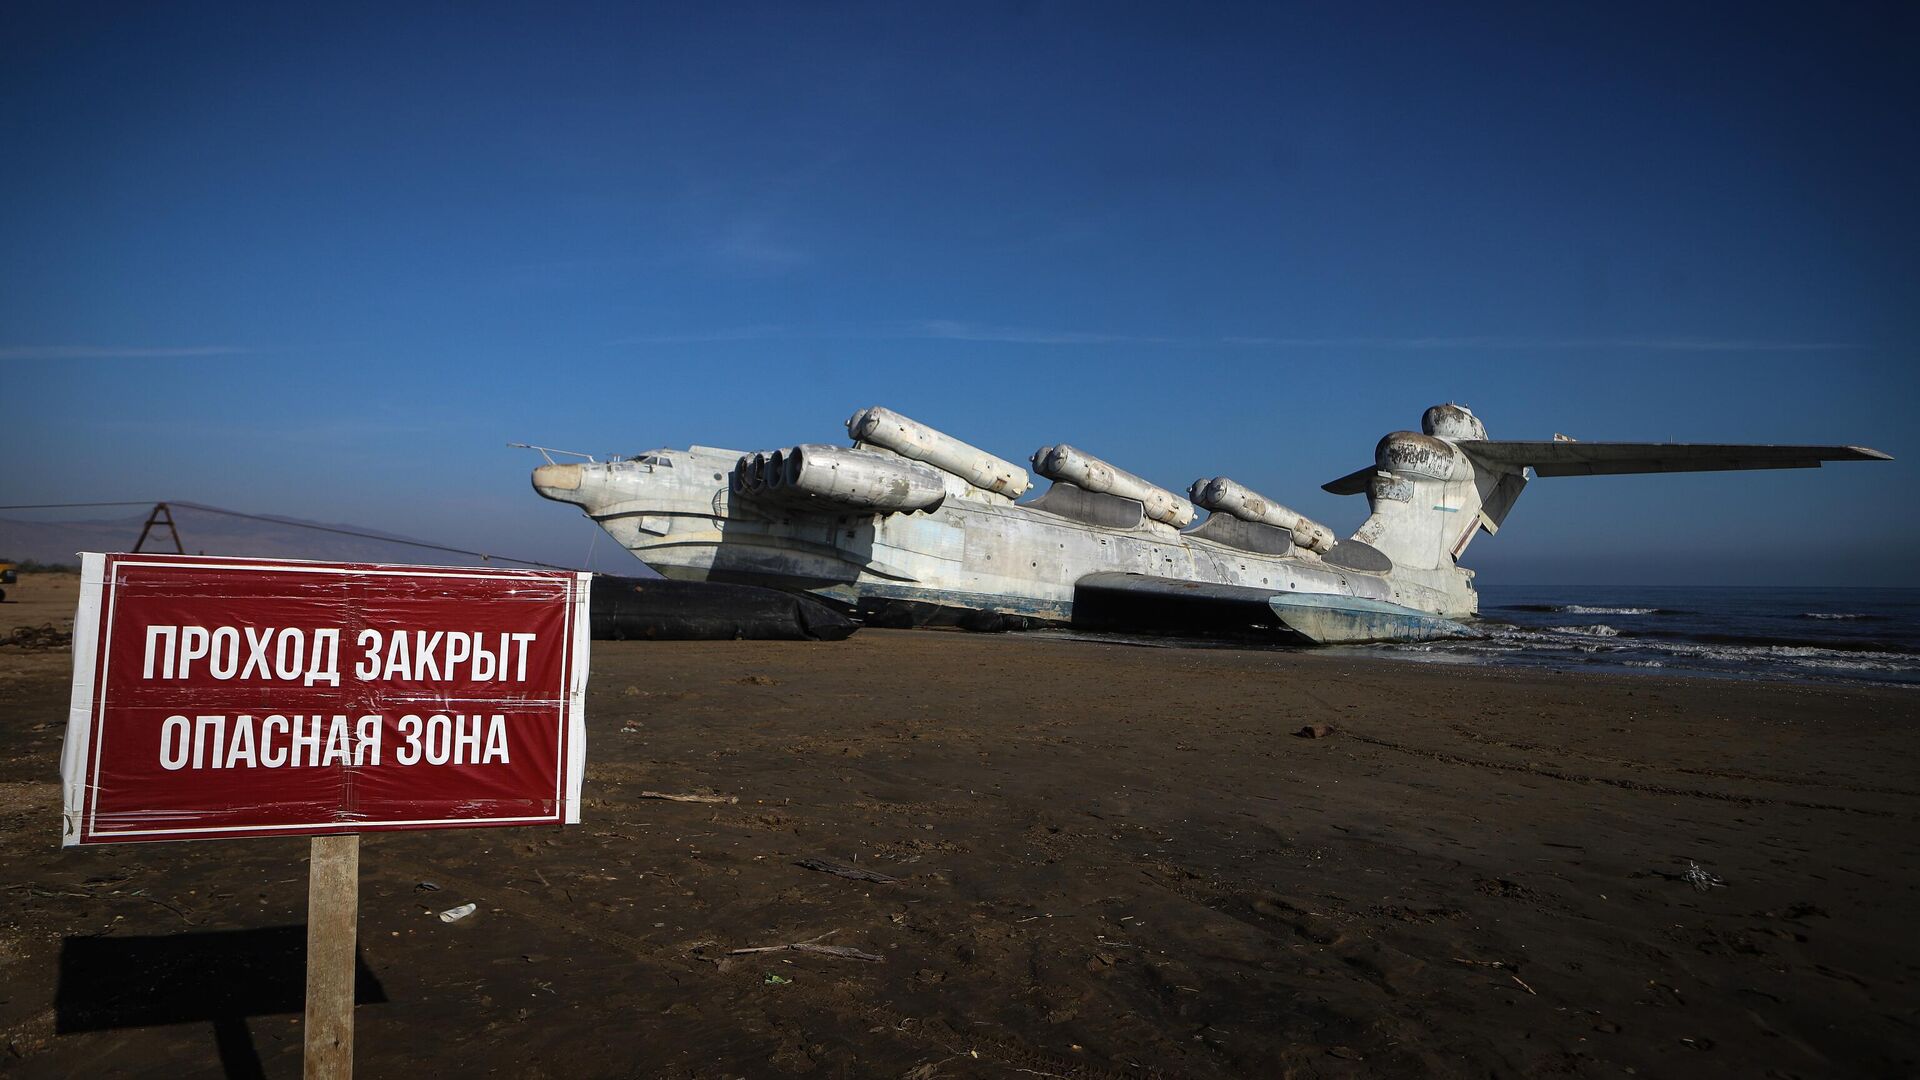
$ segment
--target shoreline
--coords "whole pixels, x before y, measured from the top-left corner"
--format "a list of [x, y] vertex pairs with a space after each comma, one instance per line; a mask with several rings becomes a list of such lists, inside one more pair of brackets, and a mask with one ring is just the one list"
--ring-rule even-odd
[[1307, 647], [1248, 644], [1224, 639], [1160, 638], [1148, 635], [1105, 634], [1072, 630], [1038, 630], [1003, 635], [1023, 636], [1042, 643], [1078, 643], [1205, 652], [1234, 651], [1312, 656], [1363, 663], [1382, 662], [1421, 666], [1442, 670], [1473, 669], [1502, 670], [1518, 673], [1554, 673], [1606, 678], [1616, 677], [1693, 679], [1749, 685], [1777, 684], [1906, 691], [1920, 690], [1920, 683], [1854, 675], [1758, 673], [1747, 674], [1714, 668], [1606, 660], [1565, 660], [1517, 651], [1513, 656], [1493, 657], [1443, 651], [1449, 642], [1408, 645], [1390, 643]]
[[[1920, 690], [1920, 667], [1885, 668], [1883, 654], [1904, 664], [1919, 655], [1916, 643], [1838, 637], [1785, 639], [1710, 633], [1693, 641], [1682, 631], [1606, 628], [1591, 638], [1568, 639], [1564, 633], [1593, 627], [1554, 627], [1560, 638], [1549, 640], [1540, 633], [1543, 627], [1501, 617], [1496, 612], [1563, 613], [1564, 618], [1652, 615], [1698, 615], [1695, 611], [1648, 607], [1536, 603], [1495, 605], [1468, 621], [1476, 637], [1417, 643], [1299, 647], [1221, 637], [1164, 636], [1066, 628], [988, 633], [984, 636], [1014, 636], [1045, 644], [1072, 642], [1208, 652], [1243, 651], [1322, 656], [1366, 662], [1380, 660], [1445, 669], [1486, 668], [1588, 675], [1693, 678], [1722, 682]], [[78, 584], [78, 572], [31, 573], [0, 608], [0, 636], [16, 625], [71, 627]], [[1726, 649], [1758, 649], [1763, 663], [1770, 648], [1795, 661], [1808, 652], [1832, 654], [1827, 663], [1840, 669], [1741, 668], [1737, 658], [1714, 653]], [[1802, 619], [1878, 626], [1892, 615], [1802, 615]], [[1748, 587], [1714, 586], [1685, 589], [1670, 586], [1641, 589], [1635, 595], [1721, 590], [1747, 596], [1757, 590]], [[1842, 591], [1770, 585], [1757, 591], [1793, 594]], [[1855, 590], [1874, 597], [1904, 592], [1920, 597], [1920, 589], [1862, 589]], [[1509, 652], [1470, 651], [1505, 645]], [[1654, 653], [1648, 656], [1612, 656], [1619, 652]], [[920, 628], [926, 632], [948, 632], [952, 629]], [[1540, 592], [1513, 586], [1509, 592]], [[1865, 662], [1866, 669], [1843, 670]], [[1611, 585], [1594, 591], [1620, 591]]]

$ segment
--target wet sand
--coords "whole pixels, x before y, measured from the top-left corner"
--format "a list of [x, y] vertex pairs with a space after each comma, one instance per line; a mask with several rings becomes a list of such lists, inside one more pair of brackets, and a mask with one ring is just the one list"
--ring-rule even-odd
[[[1920, 700], [1913, 691], [1429, 666], [1298, 653], [1144, 648], [1006, 636], [868, 630], [843, 643], [595, 643], [585, 824], [572, 828], [375, 835], [363, 840], [361, 960], [376, 986], [356, 1014], [361, 1075], [987, 1077], [1501, 1075], [1896, 1076], [1919, 1068]], [[0, 1066], [9, 1075], [299, 1075], [298, 929], [305, 917], [304, 839], [58, 849], [58, 767], [70, 657], [0, 648]], [[33, 578], [10, 590], [0, 627], [71, 616], [71, 579]], [[812, 940], [879, 954], [881, 962], [788, 952], [728, 957], [728, 949]], [[864, 882], [800, 867], [800, 859], [829, 859], [899, 880]], [[720, 805], [643, 799], [646, 791], [737, 795]], [[213, 962], [245, 969], [220, 981], [225, 1000], [192, 971]], [[1701, 892], [1684, 880], [1690, 860], [1725, 883]], [[432, 913], [471, 900], [478, 914], [449, 926]], [[1314, 722], [1336, 729], [1321, 740], [1291, 734]]]

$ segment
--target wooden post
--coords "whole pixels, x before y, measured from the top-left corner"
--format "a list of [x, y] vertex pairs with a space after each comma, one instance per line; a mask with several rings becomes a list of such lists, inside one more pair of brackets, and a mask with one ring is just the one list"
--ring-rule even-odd
[[304, 1059], [305, 1080], [347, 1080], [352, 1076], [353, 1018], [356, 965], [359, 838], [358, 834], [316, 836], [311, 839]]

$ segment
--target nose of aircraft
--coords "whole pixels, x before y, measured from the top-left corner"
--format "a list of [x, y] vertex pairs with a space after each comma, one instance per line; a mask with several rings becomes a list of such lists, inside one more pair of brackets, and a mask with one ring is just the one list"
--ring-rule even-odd
[[575, 503], [581, 503], [581, 492], [584, 469], [581, 465], [572, 463], [548, 464], [537, 467], [532, 473], [532, 485], [537, 493], [551, 500]]

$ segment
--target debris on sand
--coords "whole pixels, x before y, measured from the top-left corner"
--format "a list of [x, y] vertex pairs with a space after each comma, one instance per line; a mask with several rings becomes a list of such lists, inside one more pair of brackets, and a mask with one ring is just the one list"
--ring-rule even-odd
[[38, 626], [19, 626], [9, 635], [0, 638], [0, 645], [10, 645], [31, 650], [50, 650], [70, 647], [72, 642], [71, 632], [58, 629], [51, 621]]
[[806, 858], [795, 861], [794, 865], [811, 870], [833, 874], [855, 880], [869, 881], [879, 883], [897, 883], [899, 878], [843, 863], [817, 858]]
[[1299, 738], [1317, 739], [1326, 737], [1334, 733], [1334, 729], [1328, 724], [1308, 724], [1299, 729], [1295, 734]]
[[804, 941], [770, 946], [737, 948], [728, 951], [729, 956], [791, 951], [871, 962], [884, 962], [884, 956], [849, 947], [819, 944], [821, 940], [840, 932], [836, 929]]
[[652, 791], [640, 791], [637, 796], [641, 798], [688, 803], [727, 804], [736, 804], [740, 801], [737, 796], [704, 794], [677, 794]]
[[477, 904], [470, 902], [440, 912], [438, 916], [443, 923], [452, 923], [468, 917], [477, 910]]
[[1690, 860], [1687, 869], [1681, 874], [1681, 879], [1691, 885], [1696, 891], [1705, 892], [1717, 887], [1726, 887], [1723, 879], [1706, 871], [1695, 862]]

